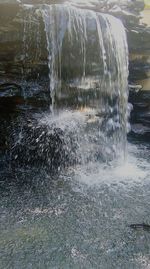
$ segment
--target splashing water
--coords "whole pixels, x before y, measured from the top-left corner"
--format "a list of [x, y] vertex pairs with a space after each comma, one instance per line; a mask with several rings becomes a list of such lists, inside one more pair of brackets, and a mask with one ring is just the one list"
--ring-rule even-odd
[[[59, 110], [61, 106], [70, 106], [72, 103], [73, 109], [82, 111], [86, 109], [92, 111], [92, 117], [97, 124], [92, 125], [93, 132], [93, 136], [100, 140], [99, 133], [103, 132], [105, 139], [105, 145], [109, 144], [113, 145], [115, 152], [126, 151], [127, 115], [128, 57], [128, 52], [125, 31], [121, 22], [117, 19], [109, 15], [99, 13], [89, 10], [81, 9], [68, 5], [43, 5], [42, 12], [45, 28], [47, 44], [49, 69], [50, 91], [52, 101], [51, 110], [54, 113]], [[93, 111], [96, 116], [93, 117]]]
[[[77, 140], [82, 140], [79, 146], [82, 150], [84, 159], [96, 161], [103, 152], [105, 156], [104, 159], [108, 161], [110, 159], [110, 155], [122, 157], [126, 156], [126, 140], [128, 111], [127, 108], [128, 86], [128, 51], [125, 30], [120, 20], [113, 17], [113, 16], [75, 7], [70, 4], [52, 4], [54, 5], [26, 6], [24, 11], [25, 15], [23, 44], [24, 43], [23, 52], [25, 56], [24, 60], [27, 64], [37, 62], [45, 57], [45, 52], [47, 49], [47, 60], [49, 71], [49, 84], [51, 104], [50, 109], [51, 113], [47, 118], [47, 125], [53, 124], [57, 121], [57, 127], [61, 129], [63, 119], [68, 119], [68, 124], [73, 121], [74, 128], [76, 131]], [[44, 22], [45, 36], [43, 34], [43, 27], [39, 26]], [[68, 139], [70, 129], [66, 127]], [[31, 53], [34, 46], [36, 54]], [[80, 120], [84, 115], [84, 123]], [[33, 32], [32, 37], [29, 32]], [[66, 110], [68, 115], [66, 116]]]
[[[27, 120], [22, 118], [15, 122], [11, 152], [13, 162], [11, 169], [4, 165], [2, 159], [0, 198], [2, 216], [0, 221], [1, 227], [0, 245], [2, 254], [1, 261], [1, 268], [13, 267], [18, 268], [84, 268], [88, 269], [95, 268], [111, 269], [122, 268], [137, 268], [148, 269], [150, 264], [149, 251], [150, 234], [144, 231], [130, 231], [130, 223], [150, 223], [149, 213], [150, 193], [149, 145], [130, 146], [128, 160], [122, 164], [116, 158], [108, 163], [98, 161], [102, 158], [108, 162], [111, 152], [120, 153], [125, 152], [127, 121], [127, 92], [128, 56], [125, 32], [122, 23], [111, 16], [80, 9], [66, 5], [46, 5], [38, 7], [26, 6], [23, 43], [24, 64], [29, 66], [41, 57], [47, 68], [46, 53], [46, 45], [48, 52], [50, 91], [52, 101], [51, 112], [35, 115], [30, 119], [30, 111], [27, 111]], [[68, 165], [66, 169], [59, 171], [59, 165], [66, 160]], [[44, 22], [45, 32], [43, 30], [43, 25], [40, 21]], [[52, 173], [53, 165], [57, 169]]]

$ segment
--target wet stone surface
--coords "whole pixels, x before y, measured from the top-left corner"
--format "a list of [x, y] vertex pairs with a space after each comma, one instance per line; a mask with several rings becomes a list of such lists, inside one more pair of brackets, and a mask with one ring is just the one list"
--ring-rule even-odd
[[[38, 10], [38, 4], [48, 3], [53, 4], [55, 2], [47, 1], [22, 1], [19, 3], [16, 1], [2, 1], [0, 4], [0, 24], [1, 22], [0, 31], [1, 38], [0, 43], [0, 58], [1, 62], [0, 67], [0, 71], [2, 78], [6, 73], [8, 78], [11, 76], [15, 77], [25, 73], [30, 79], [30, 74], [35, 75], [38, 73], [42, 73], [46, 75], [47, 69], [47, 55], [45, 43], [45, 36], [40, 36], [41, 27], [43, 30], [42, 20], [39, 20], [40, 16], [40, 12]], [[147, 61], [144, 57], [145, 53], [149, 56], [149, 46], [150, 34], [149, 29], [144, 25], [140, 25], [140, 12], [143, 8], [143, 1], [134, 2], [128, 1], [119, 2], [119, 6], [117, 5], [117, 1], [101, 1], [94, 3], [92, 0], [92, 5], [84, 4], [80, 6], [83, 8], [88, 8], [96, 11], [109, 13], [121, 19], [127, 30], [128, 41], [129, 47], [130, 55], [140, 55], [140, 62], [137, 57], [136, 60], [130, 60], [130, 77], [135, 81], [139, 76], [141, 69], [141, 64], [143, 67], [142, 69], [143, 77], [149, 77], [148, 71], [149, 65]], [[32, 59], [24, 59], [24, 50], [27, 42], [32, 43], [32, 38], [27, 35], [26, 31], [32, 32], [33, 39], [36, 32], [39, 39], [35, 43], [40, 47], [31, 46]], [[25, 10], [21, 3], [28, 4], [32, 4], [37, 7], [37, 13], [35, 9], [32, 15], [32, 18], [27, 18]], [[35, 50], [38, 51], [38, 59], [35, 54]], [[61, 1], [57, 3], [64, 3]], [[24, 39], [26, 34], [26, 40]]]
[[133, 91], [130, 91], [129, 98], [129, 102], [132, 103], [133, 107], [133, 109], [131, 112], [130, 120], [131, 124], [131, 135], [132, 135], [143, 140], [149, 141], [150, 143], [150, 91], [144, 91], [142, 90], [137, 92]]
[[[52, 114], [49, 107], [52, 102], [49, 89], [49, 79], [48, 56], [43, 22], [39, 18], [39, 13], [35, 9], [29, 18], [28, 11], [24, 13], [24, 8], [17, 2], [32, 3], [54, 3], [51, 1], [34, 1], [0, 0], [0, 165], [1, 169], [0, 190], [1, 217], [0, 224], [0, 269], [51, 269], [100, 269], [148, 269], [150, 262], [150, 236], [149, 229], [131, 229], [133, 224], [145, 223], [149, 228], [150, 220], [149, 210], [150, 206], [150, 172], [149, 168], [150, 152], [149, 136], [150, 132], [150, 92], [130, 90], [129, 102], [134, 106], [131, 115], [131, 132], [128, 139], [133, 141], [128, 144], [128, 154], [122, 163], [117, 159], [113, 164], [108, 158], [113, 148], [113, 143], [103, 143], [104, 136], [95, 136], [94, 129], [98, 121], [111, 136], [114, 126], [111, 117], [117, 118], [116, 91], [114, 96], [104, 92], [100, 108], [106, 107], [106, 111], [92, 115], [83, 104], [88, 103], [92, 107], [99, 106], [100, 97], [95, 90], [93, 99], [93, 91], [89, 90], [78, 89], [68, 81], [61, 98], [58, 94], [58, 107], [69, 108], [65, 115], [61, 112], [54, 122], [58, 121], [58, 125], [51, 125]], [[130, 54], [130, 83], [136, 82], [138, 78], [148, 78], [149, 65], [148, 60], [149, 33], [145, 26], [139, 26], [139, 12], [143, 7], [143, 1], [100, 1], [90, 8], [113, 14], [122, 19], [127, 30]], [[68, 118], [72, 105], [80, 112]], [[84, 113], [86, 114], [87, 126], [80, 115]], [[77, 74], [81, 70], [75, 69], [70, 75]], [[48, 112], [48, 120], [43, 122], [43, 117]], [[85, 128], [89, 136], [89, 141], [84, 135]], [[88, 154], [88, 163], [83, 157]], [[79, 126], [79, 139], [75, 135], [78, 131]], [[120, 10], [116, 5], [119, 2], [121, 6]], [[109, 89], [104, 82], [105, 90]], [[94, 64], [94, 72], [98, 72]], [[96, 161], [92, 159], [95, 153]], [[62, 77], [66, 77], [65, 70]], [[121, 106], [125, 100], [123, 96]], [[80, 126], [84, 127], [80, 133]]]

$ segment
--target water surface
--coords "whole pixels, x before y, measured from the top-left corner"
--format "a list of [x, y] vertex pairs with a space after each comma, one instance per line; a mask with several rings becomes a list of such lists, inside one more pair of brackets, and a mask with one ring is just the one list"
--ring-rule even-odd
[[[18, 170], [10, 174], [5, 172], [4, 180], [10, 180], [10, 184], [2, 184], [0, 203], [1, 203], [1, 233], [0, 237], [1, 259], [0, 268], [13, 268], [17, 269], [38, 268], [104, 268], [136, 268], [148, 269], [150, 262], [149, 254], [150, 250], [150, 233], [143, 231], [138, 231], [130, 229], [129, 225], [133, 223], [150, 223], [150, 217], [149, 213], [150, 205], [150, 187], [149, 150], [148, 145], [134, 145], [129, 144], [129, 154], [125, 165], [116, 164], [108, 164], [92, 163], [87, 165], [80, 165], [65, 170], [53, 178], [42, 169]], [[14, 181], [8, 177], [14, 177]], [[26, 181], [31, 183], [22, 183]]]

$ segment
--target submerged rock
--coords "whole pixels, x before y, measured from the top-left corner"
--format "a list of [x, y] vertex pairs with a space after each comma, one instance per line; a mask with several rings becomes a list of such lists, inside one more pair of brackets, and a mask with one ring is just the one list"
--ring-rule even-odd
[[136, 230], [141, 230], [145, 231], [150, 232], [150, 225], [148, 224], [143, 223], [141, 224], [131, 224], [129, 227]]

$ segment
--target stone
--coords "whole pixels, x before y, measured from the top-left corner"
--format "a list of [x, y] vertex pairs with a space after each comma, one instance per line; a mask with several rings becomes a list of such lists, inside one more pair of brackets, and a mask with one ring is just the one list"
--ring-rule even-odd
[[[64, 1], [42, 0], [23, 0], [19, 1], [15, 0], [0, 1], [0, 33], [1, 37], [0, 42], [0, 77], [9, 76], [20, 77], [20, 75], [24, 74], [25, 78], [30, 80], [31, 77], [36, 77], [38, 73], [48, 76], [46, 38], [44, 35], [44, 30], [41, 18], [39, 31], [36, 27], [39, 19], [38, 13], [33, 11], [32, 16], [28, 18], [26, 17], [24, 4], [32, 4], [36, 6], [45, 3], [49, 4], [60, 3], [64, 3]], [[150, 76], [150, 71], [149, 73], [150, 65], [148, 60], [149, 54], [149, 50], [150, 30], [145, 26], [140, 24], [140, 13], [144, 6], [142, 1], [118, 1], [101, 1], [84, 2], [80, 1], [80, 5], [75, 1], [71, 1], [72, 4], [83, 8], [87, 8], [101, 12], [106, 12], [121, 19], [127, 30], [127, 34], [130, 54], [130, 81], [136, 81], [140, 76], [140, 79], [144, 79]], [[31, 49], [32, 50], [27, 53], [33, 56], [26, 60], [25, 59], [25, 49], [27, 41], [32, 44]], [[38, 49], [32, 40], [32, 35], [35, 38], [35, 35], [39, 35], [40, 40], [38, 45]], [[39, 58], [35, 57], [36, 52], [40, 56]], [[28, 35], [27, 31], [31, 32], [32, 28], [32, 34]], [[132, 57], [136, 54], [138, 58]], [[28, 26], [26, 25], [28, 20]], [[139, 60], [139, 55], [141, 56]]]
[[54, 128], [44, 124], [41, 124], [37, 121], [30, 118], [27, 120], [23, 119], [23, 124], [15, 128], [19, 133], [15, 132], [14, 136], [11, 137], [9, 146], [10, 148], [10, 164], [13, 168], [24, 167], [28, 166], [43, 167], [47, 170], [53, 172], [51, 171], [56, 171], [61, 169], [66, 166], [73, 165], [76, 161], [76, 155], [78, 147], [73, 134], [66, 133], [59, 128]]
[[137, 92], [135, 91], [130, 91], [129, 98], [129, 102], [131, 102], [133, 106], [133, 107], [130, 118], [131, 126], [131, 131], [130, 135], [134, 137], [141, 138], [145, 140], [146, 141], [150, 141], [150, 91], [145, 91], [141, 90]]
[[[19, 112], [23, 117], [25, 112], [36, 112], [48, 110], [50, 101], [49, 86], [49, 80], [48, 57], [45, 32], [43, 22], [38, 12], [33, 11], [32, 16], [28, 16], [28, 6], [24, 7], [23, 4], [32, 4], [38, 8], [39, 4], [48, 3], [46, 4], [64, 3], [64, 1], [58, 0], [57, 2], [52, 0], [0, 0], [0, 108], [1, 112], [0, 123], [0, 131], [1, 139], [0, 150], [9, 151], [12, 142], [10, 142], [14, 124], [17, 121]], [[149, 113], [150, 107], [149, 100], [149, 93], [141, 90], [138, 86], [133, 84], [140, 80], [148, 80], [150, 77], [150, 28], [140, 22], [141, 18], [140, 12], [143, 10], [143, 1], [129, 1], [125, 0], [117, 1], [107, 1], [101, 0], [89, 2], [85, 5], [85, 1], [78, 3], [75, 1], [71, 1], [73, 5], [83, 8], [91, 9], [100, 12], [108, 13], [121, 19], [126, 29], [129, 48], [129, 71], [130, 91], [129, 101], [133, 104], [133, 110], [131, 114], [131, 122], [132, 134], [140, 136], [149, 135]], [[24, 139], [23, 146], [20, 150], [16, 148], [13, 154], [13, 158], [18, 163], [27, 161], [29, 153], [28, 148], [31, 147], [31, 156], [35, 155], [37, 149], [39, 153], [39, 159], [44, 165], [45, 159], [44, 155], [36, 145], [37, 134], [31, 144], [26, 144]], [[23, 125], [24, 134], [28, 137], [29, 133], [32, 138], [34, 132], [32, 128], [34, 123], [26, 129]], [[74, 104], [74, 95], [71, 100], [61, 99], [59, 105], [64, 105], [64, 102]], [[43, 139], [48, 140], [49, 135], [45, 129], [45, 137], [43, 134]], [[28, 55], [26, 54], [27, 42], [29, 42], [29, 48]], [[44, 127], [40, 127], [40, 131], [36, 129], [35, 133], [42, 132]], [[54, 147], [57, 140], [51, 137]], [[31, 157], [28, 162], [28, 164], [33, 161]], [[61, 149], [61, 143], [60, 139], [58, 144]], [[53, 154], [57, 157], [60, 161], [60, 156]], [[70, 152], [65, 155], [70, 156]], [[65, 69], [64, 74], [65, 79]]]

